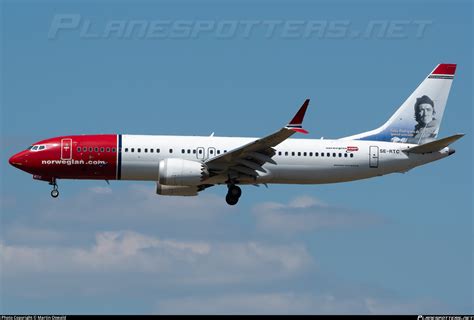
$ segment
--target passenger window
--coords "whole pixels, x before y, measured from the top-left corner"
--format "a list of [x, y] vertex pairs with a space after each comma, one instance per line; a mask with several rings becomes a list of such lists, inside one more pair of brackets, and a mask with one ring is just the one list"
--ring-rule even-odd
[[150, 153], [153, 153], [154, 151], [154, 149], [150, 148]]
[[310, 151], [309, 156], [313, 156], [313, 153], [311, 152]]
[[134, 152], [134, 148], [131, 148], [131, 152], [133, 153]]
[[84, 152], [88, 151], [87, 150], [87, 147], [83, 147], [82, 150]]
[[224, 150], [224, 153], [227, 153], [227, 150]]
[[112, 152], [116, 152], [116, 148], [112, 148]]
[[219, 155], [220, 154], [220, 150], [217, 150], [217, 154]]
[[78, 147], [77, 150], [77, 152], [81, 152], [82, 148], [81, 150], [81, 147]]
[[324, 157], [324, 153], [321, 153], [321, 157]]
[[280, 152], [279, 150], [278, 155], [281, 156], [282, 154], [281, 150]]
[[110, 152], [110, 148], [106, 148], [106, 152]]
[[199, 154], [202, 154], [203, 152], [203, 150], [201, 149], [199, 149]]
[[304, 151], [303, 156], [307, 156], [307, 153], [305, 152]]
[[137, 152], [140, 153], [141, 153], [141, 148], [137, 148]]
[[298, 156], [301, 156], [301, 152], [298, 152]]
[[344, 157], [347, 158], [347, 153], [344, 153]]
[[183, 155], [185, 153], [185, 149], [183, 149], [181, 151]]
[[193, 150], [193, 154], [196, 154], [196, 150], [194, 148]]
[[147, 147], [146, 149], [145, 147], [144, 152], [147, 153], [148, 151]]
[[291, 155], [294, 156], [295, 156], [295, 152], [292, 152]]
[[215, 151], [211, 149], [210, 152], [210, 154], [213, 154], [214, 152]]
[[104, 152], [104, 148], [103, 147], [99, 149], [101, 150], [99, 151]]
[[157, 151], [155, 152], [160, 153], [160, 149], [159, 148], [155, 150]]
[[190, 154], [191, 152], [191, 150], [189, 149], [187, 149], [187, 153]]
[[329, 157], [330, 157], [330, 153], [326, 153], [326, 156]]
[[173, 149], [169, 149], [169, 153], [173, 153]]
[[128, 152], [128, 148], [125, 148], [125, 152]]
[[333, 153], [333, 157], [336, 157], [336, 153]]
[[351, 153], [350, 156], [351, 158], [354, 157], [354, 154]]
[[96, 152], [98, 152], [99, 148], [98, 150], [98, 147], [95, 147], [94, 150]]
[[285, 152], [285, 156], [288, 156], [288, 152]]
[[337, 155], [340, 157], [342, 157], [342, 154], [340, 153]]

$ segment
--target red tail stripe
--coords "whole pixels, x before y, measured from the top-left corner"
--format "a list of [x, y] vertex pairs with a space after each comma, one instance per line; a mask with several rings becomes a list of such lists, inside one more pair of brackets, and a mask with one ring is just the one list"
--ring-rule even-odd
[[434, 74], [453, 75], [455, 74], [456, 68], [456, 64], [441, 64], [436, 67], [436, 69], [431, 73]]

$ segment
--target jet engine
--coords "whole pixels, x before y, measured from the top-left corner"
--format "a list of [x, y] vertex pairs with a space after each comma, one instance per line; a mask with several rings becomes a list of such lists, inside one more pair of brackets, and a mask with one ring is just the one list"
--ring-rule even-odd
[[159, 162], [159, 179], [158, 181], [160, 185], [175, 186], [197, 186], [201, 184], [203, 180], [207, 179], [209, 175], [208, 169], [206, 165], [200, 162], [180, 159], [176, 158], [168, 158]]

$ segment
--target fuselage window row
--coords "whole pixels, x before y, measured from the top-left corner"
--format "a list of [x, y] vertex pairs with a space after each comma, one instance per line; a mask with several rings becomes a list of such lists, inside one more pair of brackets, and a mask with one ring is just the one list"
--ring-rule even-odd
[[[94, 152], [92, 151], [99, 152], [115, 152], [117, 148], [113, 148], [95, 147], [77, 147], [77, 152]], [[181, 154], [195, 154], [197, 153], [201, 155], [204, 153], [203, 148], [199, 148], [199, 149], [196, 153], [196, 149], [181, 149]], [[349, 157], [354, 158], [354, 153], [332, 153], [332, 157], [346, 158]], [[313, 157], [313, 152], [291, 152], [291, 157], [292, 156], [305, 156]], [[331, 157], [331, 153], [318, 152], [314, 152], [314, 156], [317, 157]], [[160, 153], [160, 148], [155, 149], [151, 148], [144, 148], [144, 153], [156, 153]], [[289, 156], [290, 152], [286, 151], [284, 152], [278, 150], [278, 156]], [[124, 152], [135, 152], [135, 148], [123, 148]], [[216, 155], [221, 155], [221, 150], [215, 150]], [[210, 149], [209, 152], [210, 155], [214, 155], [214, 149]], [[142, 148], [136, 148], [137, 153], [141, 153]], [[173, 149], [169, 149], [169, 154], [173, 153]], [[227, 149], [222, 152], [226, 153]]]
[[[353, 158], [355, 154], [351, 153], [347, 153], [337, 153], [332, 153], [332, 157], [337, 157], [341, 158], [343, 157], [347, 158], [349, 154], [349, 157]], [[312, 157], [313, 156], [313, 152], [291, 152], [291, 156], [308, 156]], [[314, 156], [317, 157], [321, 156], [322, 157], [331, 157], [331, 153], [324, 153], [314, 152]], [[278, 155], [281, 156], [284, 154], [285, 156], [289, 156], [290, 152], [286, 151], [285, 152], [279, 151], [278, 150]]]

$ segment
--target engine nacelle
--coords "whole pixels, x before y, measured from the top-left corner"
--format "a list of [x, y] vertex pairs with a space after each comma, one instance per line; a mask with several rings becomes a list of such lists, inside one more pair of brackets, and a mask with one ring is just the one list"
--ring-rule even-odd
[[201, 184], [203, 180], [207, 179], [210, 176], [206, 165], [200, 162], [180, 159], [176, 158], [168, 158], [159, 162], [159, 184], [170, 186], [196, 186]]
[[174, 186], [162, 185], [159, 183], [157, 183], [156, 193], [160, 195], [173, 196], [197, 196], [198, 194], [198, 187], [196, 186]]

